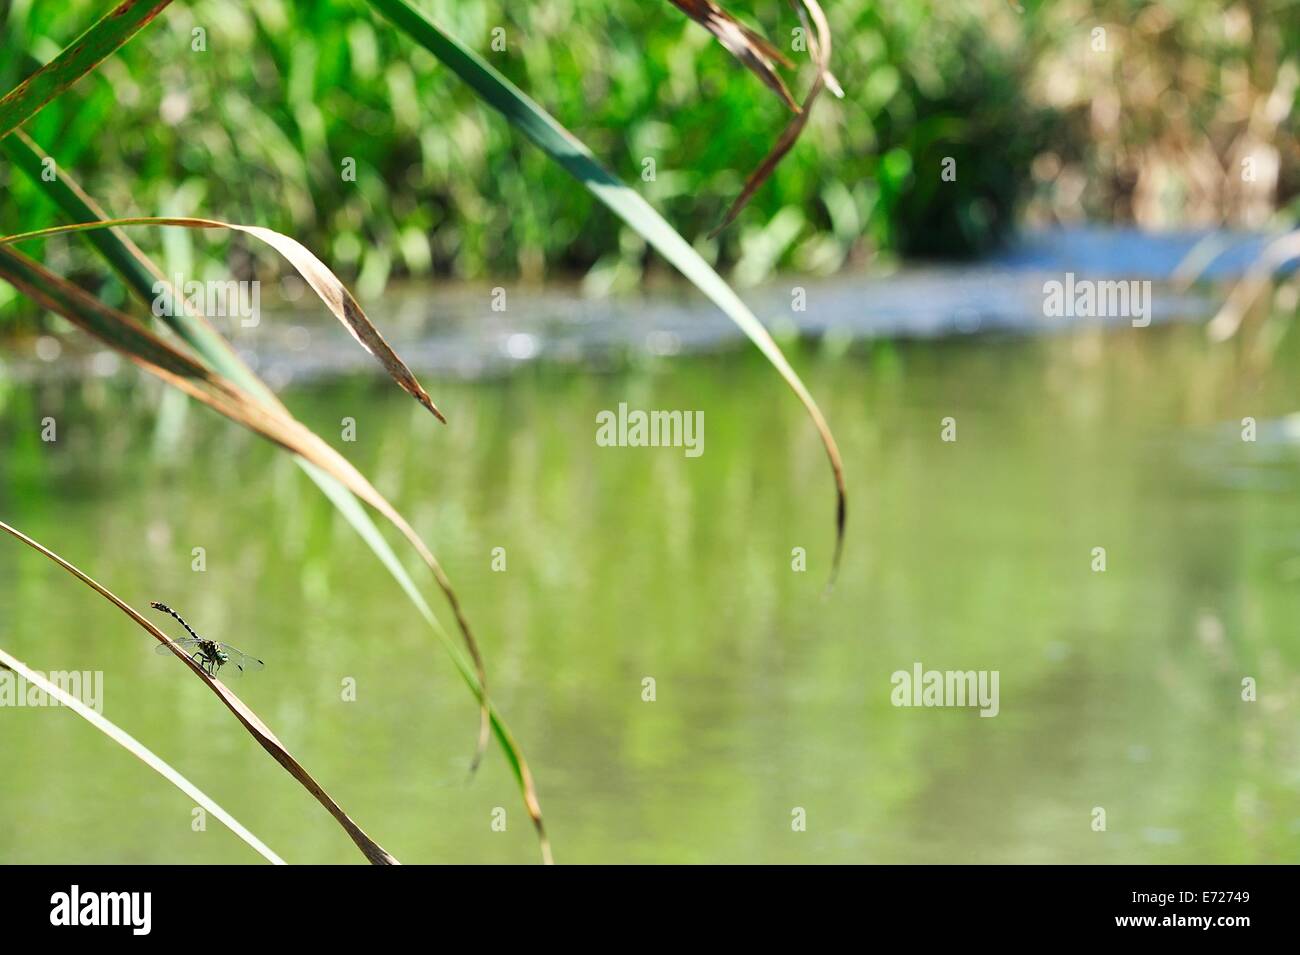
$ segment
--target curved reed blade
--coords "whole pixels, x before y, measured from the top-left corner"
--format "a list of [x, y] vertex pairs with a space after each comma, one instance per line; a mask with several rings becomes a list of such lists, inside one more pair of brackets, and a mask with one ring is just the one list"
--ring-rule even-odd
[[172, 0], [122, 0], [49, 62], [23, 81], [0, 100], [0, 140], [5, 137], [63, 91], [93, 69], [148, 24], [169, 4]]
[[92, 232], [103, 229], [145, 225], [201, 229], [224, 229], [250, 235], [269, 245], [290, 262], [331, 312], [366, 351], [379, 360], [392, 379], [442, 422], [447, 421], [410, 370], [395, 353], [340, 279], [306, 247], [290, 237], [266, 228], [193, 217], [129, 217], [85, 222], [53, 227], [31, 232], [0, 237], [0, 245], [9, 245], [66, 233]]
[[[486, 693], [484, 683], [433, 612], [414, 581], [368, 513], [343, 483], [295, 452], [294, 461], [320, 489], [373, 552], [431, 628], [480, 705], [480, 731], [471, 767], [478, 766], [490, 734], [497, 740], [520, 789], [522, 799], [537, 832], [543, 863], [554, 863], [534, 781], [522, 751]], [[181, 297], [182, 308], [165, 312], [161, 319], [196, 351], [209, 367], [237, 383], [263, 403], [288, 413], [282, 402], [240, 358], [221, 335], [203, 317], [187, 307]], [[44, 183], [40, 176], [45, 152], [21, 131], [0, 142], [0, 146], [34, 182], [41, 182], [49, 196], [70, 219], [82, 220], [110, 218], [64, 169], [54, 183]], [[88, 232], [87, 236], [142, 303], [151, 303], [156, 280], [168, 283], [163, 273], [119, 228]]]
[[532, 775], [521, 749], [479, 679], [472, 662], [465, 657], [437, 619], [421, 593], [356, 498], [346, 487], [304, 460], [303, 468], [372, 548], [443, 644], [462, 678], [488, 715], [491, 734], [497, 741], [520, 788], [522, 797], [538, 838], [543, 863], [549, 865], [555, 862]]
[[769, 333], [732, 289], [681, 235], [637, 193], [602, 166], [588, 148], [546, 111], [470, 49], [435, 24], [404, 0], [368, 0], [371, 6], [379, 10], [410, 37], [450, 68], [482, 98], [640, 235], [697, 288], [712, 300], [755, 344], [801, 401], [819, 434], [829, 460], [836, 489], [835, 541], [829, 582], [833, 584], [842, 556], [846, 515], [846, 490], [840, 451], [818, 406]]
[[[0, 141], [0, 151], [28, 176], [33, 183], [40, 183], [42, 195], [49, 197], [64, 211], [75, 210], [74, 221], [83, 221], [107, 218], [67, 172], [61, 169], [52, 179], [43, 178], [44, 161], [50, 157], [20, 128], [12, 135]], [[149, 263], [143, 253], [122, 230], [114, 230], [111, 235], [95, 232], [87, 235], [87, 239], [109, 262], [116, 271], [131, 282], [139, 282], [146, 289], [150, 289], [156, 281], [164, 278], [160, 272], [151, 276], [147, 270]]]
[[814, 102], [828, 83], [837, 96], [844, 95], [829, 72], [829, 64], [831, 53], [831, 32], [824, 14], [816, 0], [799, 0], [801, 17], [808, 28], [808, 46], [810, 55], [816, 67], [816, 75], [800, 111], [789, 123], [772, 149], [747, 180], [739, 196], [734, 200], [721, 221], [709, 235], [714, 237], [733, 222], [755, 193], [770, 177], [776, 167], [794, 146], [808, 122]]
[[[116, 606], [151, 635], [172, 650], [221, 700], [259, 744], [329, 811], [372, 864], [399, 864], [396, 859], [366, 834], [295, 759], [262, 720], [245, 704], [219, 681], [211, 677], [165, 634], [129, 605], [78, 568], [39, 543], [0, 520], [0, 529], [47, 557]], [[202, 804], [229, 825], [236, 822], [208, 800]], [[179, 777], [171, 780], [196, 799], [203, 795]], [[138, 752], [131, 750], [164, 775], [169, 775]], [[268, 858], [283, 864], [273, 853]], [[10, 660], [0, 650], [0, 659]]]
[[[139, 249], [121, 229], [87, 232], [86, 237], [143, 304], [150, 305], [155, 297], [154, 289], [160, 281], [183, 307], [165, 312], [160, 318], [202, 357], [212, 367], [235, 380], [267, 402], [280, 405], [277, 397], [242, 361], [228, 343], [203, 316], [190, 309], [184, 298], [176, 295], [163, 271]], [[74, 221], [106, 220], [110, 217], [84, 190], [61, 163], [59, 175], [47, 183], [42, 177], [43, 161], [51, 157], [21, 129], [0, 142], [0, 149], [32, 182], [40, 184], [41, 194], [53, 201], [66, 216]]]
[[710, 0], [671, 0], [671, 2], [712, 34], [741, 64], [752, 72], [778, 95], [792, 111], [798, 113], [800, 108], [774, 67], [778, 64], [789, 68], [793, 64], [768, 41]]

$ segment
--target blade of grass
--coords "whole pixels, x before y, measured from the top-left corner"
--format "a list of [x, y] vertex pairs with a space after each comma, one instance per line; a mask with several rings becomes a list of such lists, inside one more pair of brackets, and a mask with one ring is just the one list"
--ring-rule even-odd
[[602, 166], [588, 148], [545, 110], [460, 41], [448, 34], [404, 0], [368, 0], [369, 4], [383, 14], [411, 38], [443, 62], [480, 96], [640, 235], [737, 324], [774, 367], [803, 404], [819, 434], [829, 460], [836, 489], [835, 540], [830, 580], [833, 584], [841, 560], [846, 516], [846, 493], [841, 456], [832, 434], [817, 404], [766, 329], [716, 271], [642, 197]]
[[0, 528], [12, 536], [48, 558], [112, 603], [158, 641], [168, 646], [177, 657], [187, 664], [191, 671], [211, 689], [260, 745], [315, 798], [325, 807], [373, 864], [398, 864], [395, 858], [370, 838], [296, 760], [260, 718], [221, 682], [211, 677], [172, 640], [136, 610], [74, 565], [36, 541], [0, 520]]
[[0, 100], [0, 139], [4, 138], [60, 93], [93, 69], [149, 23], [169, 4], [172, 0], [122, 0], [49, 62], [23, 81]]
[[[487, 695], [484, 681], [465, 659], [378, 528], [346, 486], [296, 453], [295, 461], [328, 498], [380, 560], [429, 625], [452, 660], [485, 714], [470, 771], [478, 766], [490, 732], [501, 747], [538, 836], [543, 863], [554, 863], [532, 774], [516, 741]], [[193, 348], [211, 368], [239, 384], [269, 406], [288, 412], [275, 394], [262, 382], [202, 316], [187, 307], [166, 312], [161, 319]], [[0, 146], [33, 181], [52, 188], [46, 193], [70, 219], [82, 220], [110, 218], [63, 168], [54, 183], [45, 183], [40, 174], [47, 154], [23, 132], [0, 142]], [[130, 241], [121, 229], [86, 233], [141, 302], [151, 302], [155, 281], [168, 282], [161, 269]]]
[[[200, 229], [224, 229], [250, 235], [269, 245], [289, 261], [332, 313], [366, 351], [378, 359], [395, 382], [445, 424], [445, 419], [408, 367], [396, 354], [340, 279], [305, 246], [288, 236], [265, 228], [194, 217], [132, 217], [82, 222], [0, 237], [0, 245], [8, 245], [62, 234], [143, 225]], [[165, 291], [161, 297], [172, 311], [179, 304], [176, 290]]]

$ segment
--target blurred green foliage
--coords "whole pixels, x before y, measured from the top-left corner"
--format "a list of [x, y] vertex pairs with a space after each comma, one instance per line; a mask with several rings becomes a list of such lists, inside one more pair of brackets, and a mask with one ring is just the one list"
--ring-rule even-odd
[[[1268, 147], [1280, 170], [1269, 190], [1294, 193], [1297, 160], [1289, 123], [1263, 130], [1251, 117], [1252, 103], [1288, 96], [1287, 69], [1295, 66], [1294, 15], [1254, 0], [1224, 9], [1219, 0], [1029, 2], [1022, 13], [1004, 0], [874, 2], [842, 0], [826, 5], [834, 34], [833, 68], [848, 96], [823, 95], [801, 140], [736, 224], [713, 241], [706, 235], [790, 118], [785, 107], [710, 36], [665, 0], [554, 0], [524, 4], [424, 0], [423, 7], [548, 108], [625, 180], [635, 184], [703, 254], [744, 286], [780, 269], [823, 273], [882, 254], [965, 256], [985, 251], [1008, 233], [1022, 207], [1040, 224], [1090, 217], [1135, 220], [1195, 208], [1200, 218], [1272, 198], [1212, 194], [1193, 203], [1216, 160], [1225, 183], [1235, 151]], [[408, 43], [361, 0], [261, 0], [253, 5], [199, 0], [171, 5], [153, 26], [27, 124], [27, 130], [112, 213], [204, 215], [266, 226], [297, 236], [354, 284], [363, 298], [379, 293], [391, 277], [584, 275], [591, 291], [630, 287], [643, 279], [650, 259], [641, 241], [496, 117], [430, 56]], [[0, 83], [6, 90], [65, 45], [106, 8], [104, 0], [0, 0]], [[224, 238], [168, 230], [134, 236], [175, 270], [203, 278], [279, 267]], [[58, 215], [35, 186], [0, 160], [0, 229], [11, 233], [55, 223]], [[743, 0], [725, 5], [788, 50], [800, 21], [782, 0]], [[74, 238], [31, 247], [64, 274], [101, 282], [103, 272]], [[791, 88], [800, 97], [811, 79], [806, 54], [792, 52]], [[1109, 32], [1107, 53], [1090, 45], [1098, 24]], [[956, 181], [940, 178], [945, 156], [956, 160]], [[12, 310], [13, 291], [0, 288], [0, 317]], [[347, 159], [355, 160], [355, 182], [343, 176]], [[109, 283], [100, 290], [111, 301], [121, 293]]]
[[[640, 242], [551, 163], [480, 107], [469, 91], [356, 0], [238, 5], [201, 0], [169, 7], [155, 24], [28, 124], [27, 130], [115, 214], [203, 214], [268, 226], [294, 234], [372, 292], [393, 273], [538, 276], [547, 272], [588, 273], [600, 287], [637, 281], [645, 258]], [[893, 249], [964, 253], [984, 248], [1005, 229], [1027, 172], [1037, 125], [1020, 91], [1021, 63], [989, 38], [974, 9], [956, 10], [928, 1], [894, 7], [849, 0], [829, 9], [835, 32], [834, 68], [849, 96], [820, 100], [805, 136], [737, 224], [714, 242], [703, 239], [790, 118], [784, 107], [705, 32], [667, 2], [569, 0], [523, 5], [484, 1], [422, 5], [554, 113], [624, 179], [635, 183], [707, 257], [753, 281], [777, 266], [830, 272], [854, 254]], [[102, 0], [45, 4], [16, 0], [0, 28], [0, 82], [8, 89], [72, 38], [104, 8]], [[36, 228], [56, 220], [37, 187], [11, 173], [0, 219], [5, 231]], [[788, 50], [799, 21], [786, 3], [764, 0], [731, 6]], [[180, 234], [163, 240], [172, 267], [196, 268], [192, 238]], [[938, 163], [945, 154], [959, 159], [958, 183], [938, 188]], [[790, 53], [801, 67], [788, 77], [799, 96], [810, 80], [806, 54]], [[1013, 11], [985, 3], [1010, 26], [1017, 26]], [[355, 159], [356, 182], [343, 178], [344, 159]], [[495, 28], [504, 29], [505, 51], [492, 50]]]

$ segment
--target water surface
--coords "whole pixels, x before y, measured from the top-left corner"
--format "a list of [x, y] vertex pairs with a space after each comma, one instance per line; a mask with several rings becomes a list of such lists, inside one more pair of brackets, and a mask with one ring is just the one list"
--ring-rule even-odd
[[[832, 488], [820, 447], [798, 404], [751, 350], [629, 359], [589, 369], [544, 360], [502, 378], [425, 380], [453, 424], [441, 428], [406, 396], [368, 375], [291, 385], [287, 404], [358, 464], [418, 527], [457, 584], [485, 648], [494, 694], [532, 763], [559, 862], [1294, 862], [1300, 849], [1300, 637], [1300, 452], [1287, 425], [1300, 358], [1285, 346], [1271, 367], [1250, 369], [1191, 325], [1143, 329], [795, 348], [793, 358], [838, 433], [850, 487], [849, 541], [838, 589], [822, 600], [831, 542]], [[534, 862], [536, 845], [504, 762], [494, 751], [475, 780], [466, 781], [477, 712], [442, 651], [386, 572], [284, 454], [129, 371], [79, 384], [40, 380], [2, 388], [0, 506], [4, 518], [71, 559], [137, 607], [163, 599], [204, 633], [265, 658], [268, 667], [235, 688], [362, 826], [404, 862]], [[35, 668], [103, 670], [106, 715], [167, 759], [291, 862], [361, 862], [361, 856], [325, 813], [238, 726], [219, 702], [118, 612], [31, 550], [0, 539], [0, 644]], [[256, 857], [216, 822], [192, 832], [190, 801], [67, 710], [0, 710], [0, 861], [248, 863]], [[706, 453], [596, 446], [595, 414], [618, 406], [704, 411]], [[999, 671], [1000, 712], [892, 707], [890, 674], [920, 661], [926, 668]], [[1239, 440], [1245, 415], [1262, 422], [1259, 442]], [[38, 422], [56, 417], [59, 441], [42, 445]], [[1242, 678], [1258, 681], [1258, 702], [1242, 702]], [[342, 419], [356, 419], [356, 442], [339, 441]], [[957, 441], [940, 441], [942, 418], [956, 419]], [[492, 831], [493, 808], [506, 808], [507, 831]], [[806, 810], [807, 831], [791, 831], [793, 809]], [[806, 549], [807, 571], [792, 570], [792, 549]], [[1106, 809], [1107, 831], [1092, 831], [1095, 807]], [[1106, 571], [1093, 571], [1093, 548], [1106, 548]], [[194, 547], [205, 548], [206, 571], [192, 571]]]

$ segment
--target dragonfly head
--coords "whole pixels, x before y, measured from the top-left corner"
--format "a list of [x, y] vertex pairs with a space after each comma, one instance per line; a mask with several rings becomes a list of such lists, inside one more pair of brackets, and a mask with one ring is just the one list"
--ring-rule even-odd
[[218, 666], [224, 665], [228, 662], [229, 658], [228, 654], [222, 650], [218, 649], [216, 653], [216, 659]]

